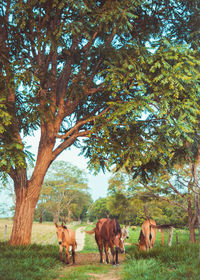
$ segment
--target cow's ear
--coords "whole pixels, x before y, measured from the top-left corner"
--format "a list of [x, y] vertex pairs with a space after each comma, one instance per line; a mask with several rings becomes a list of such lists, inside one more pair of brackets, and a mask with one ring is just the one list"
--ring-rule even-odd
[[61, 225], [63, 228], [63, 221]]
[[55, 223], [56, 229], [58, 227], [57, 223]]
[[68, 228], [64, 225], [63, 228], [66, 229]]

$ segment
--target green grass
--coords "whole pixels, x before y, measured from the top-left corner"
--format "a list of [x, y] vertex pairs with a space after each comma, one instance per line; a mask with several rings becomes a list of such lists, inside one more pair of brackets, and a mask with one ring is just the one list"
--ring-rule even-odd
[[103, 274], [107, 273], [110, 269], [110, 267], [102, 265], [98, 264], [100, 265], [87, 265], [76, 267], [70, 267], [69, 269], [65, 269], [63, 275], [58, 279], [66, 280], [70, 279], [71, 280], [85, 280], [94, 279], [94, 275], [92, 274]]
[[186, 279], [193, 280], [200, 280], [199, 245], [200, 244], [192, 244], [188, 243], [182, 243], [178, 245], [173, 245], [172, 247], [162, 246], [157, 246], [152, 250], [148, 252], [140, 253], [138, 251], [135, 247], [130, 247], [127, 251], [127, 261], [123, 265], [123, 279], [127, 280], [131, 279], [140, 280], [149, 279], [158, 280], [162, 279], [163, 280], [182, 280]]
[[[90, 234], [92, 235], [86, 233], [85, 236], [85, 245], [83, 250], [82, 253], [87, 253], [98, 252], [98, 248], [96, 243], [94, 234]], [[91, 226], [86, 226], [86, 230], [90, 230], [93, 229], [95, 225]]]
[[[34, 222], [33, 233], [33, 240], [36, 239], [38, 244], [33, 244], [27, 247], [10, 247], [8, 243], [0, 242], [0, 279], [5, 280], [46, 280], [57, 279], [68, 280], [66, 279], [76, 280], [99, 279], [94, 277], [101, 274], [104, 278], [104, 274], [111, 273], [111, 278], [119, 274], [122, 279], [127, 280], [131, 279], [140, 280], [200, 280], [200, 275], [199, 252], [200, 254], [199, 244], [191, 244], [188, 242], [189, 238], [189, 234], [187, 230], [175, 230], [173, 237], [172, 247], [167, 247], [168, 235], [167, 231], [164, 233], [165, 237], [165, 246], [161, 246], [161, 235], [158, 231], [154, 249], [148, 252], [142, 254], [138, 252], [137, 247], [133, 244], [138, 242], [140, 227], [135, 230], [130, 230], [130, 238], [126, 240], [126, 260], [114, 269], [112, 265], [99, 264], [98, 248], [95, 241], [94, 235], [90, 235], [86, 234], [85, 242], [85, 246], [82, 252], [77, 252], [77, 264], [74, 266], [67, 266], [59, 261], [59, 248], [57, 244], [55, 226], [51, 223], [38, 224]], [[93, 229], [94, 225], [82, 224], [74, 228], [85, 226], [87, 230]], [[0, 221], [3, 229], [6, 222], [11, 228], [11, 221]], [[176, 232], [178, 235], [180, 243], [176, 246]], [[97, 256], [91, 261], [90, 256]]]
[[49, 245], [43, 246], [34, 244], [30, 246], [26, 247], [25, 246], [19, 247], [12, 247], [5, 243], [0, 243], [0, 253], [1, 257], [0, 268], [0, 279], [5, 280], [37, 280], [47, 280], [54, 279], [58, 275], [57, 271], [61, 265], [58, 259], [58, 250], [57, 246]]

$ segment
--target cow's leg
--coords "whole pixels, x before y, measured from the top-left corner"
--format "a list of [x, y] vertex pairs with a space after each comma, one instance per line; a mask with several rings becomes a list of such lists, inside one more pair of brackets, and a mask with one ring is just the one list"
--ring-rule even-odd
[[95, 235], [96, 243], [97, 243], [100, 254], [100, 263], [103, 263], [103, 246], [101, 238], [97, 238]]
[[75, 242], [72, 246], [72, 252], [73, 264], [75, 264], [75, 246], [76, 248]]
[[106, 262], [109, 263], [108, 250], [108, 242], [105, 241], [104, 243], [104, 247], [106, 258]]
[[110, 245], [111, 252], [113, 260], [112, 261], [113, 265], [115, 265], [115, 253], [114, 246], [112, 245]]
[[69, 246], [66, 246], [65, 257], [65, 263], [68, 264], [69, 264]]
[[146, 247], [148, 251], [151, 247], [151, 242], [150, 244], [151, 239], [150, 241], [150, 235], [148, 234], [147, 233], [145, 237]]
[[119, 264], [118, 259], [118, 249], [116, 247], [116, 264]]
[[63, 246], [61, 244], [59, 248], [60, 260], [63, 261]]

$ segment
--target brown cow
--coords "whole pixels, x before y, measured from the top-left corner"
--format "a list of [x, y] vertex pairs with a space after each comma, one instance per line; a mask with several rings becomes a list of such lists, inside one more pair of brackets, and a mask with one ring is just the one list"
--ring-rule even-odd
[[60, 255], [60, 259], [63, 260], [63, 247], [65, 247], [65, 261], [68, 265], [69, 263], [69, 247], [72, 246], [72, 251], [73, 265], [75, 262], [75, 248], [77, 245], [75, 238], [75, 233], [72, 229], [68, 229], [67, 227], [62, 224], [59, 227], [55, 222], [55, 225], [57, 229], [57, 234], [59, 246], [60, 246], [59, 251]]
[[154, 220], [150, 219], [149, 219], [145, 221], [144, 221], [141, 227], [141, 229], [139, 239], [139, 244], [134, 244], [139, 247], [138, 248], [140, 252], [143, 251], [145, 251], [153, 248], [155, 242], [156, 236], [156, 223]]
[[[122, 254], [124, 251], [124, 247], [122, 239], [122, 234], [120, 226], [117, 221], [116, 219], [110, 220], [112, 219], [102, 218], [97, 223], [95, 228], [89, 231], [85, 231], [86, 233], [91, 234], [95, 233], [95, 239], [99, 249], [100, 255], [100, 263], [103, 263], [103, 246], [106, 256], [106, 262], [109, 263], [108, 252], [108, 248], [110, 248], [113, 259], [113, 266], [115, 263], [118, 264], [118, 254], [119, 250]], [[114, 248], [115, 246], [116, 250], [115, 252]]]

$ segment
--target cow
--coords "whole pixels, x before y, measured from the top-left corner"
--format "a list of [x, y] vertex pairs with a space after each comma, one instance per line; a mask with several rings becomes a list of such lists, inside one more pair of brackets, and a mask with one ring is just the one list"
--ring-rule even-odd
[[139, 252], [144, 251], [146, 251], [153, 248], [156, 238], [156, 223], [154, 220], [150, 219], [144, 221], [141, 227], [141, 229], [139, 239], [139, 243], [134, 245], [138, 246]]

